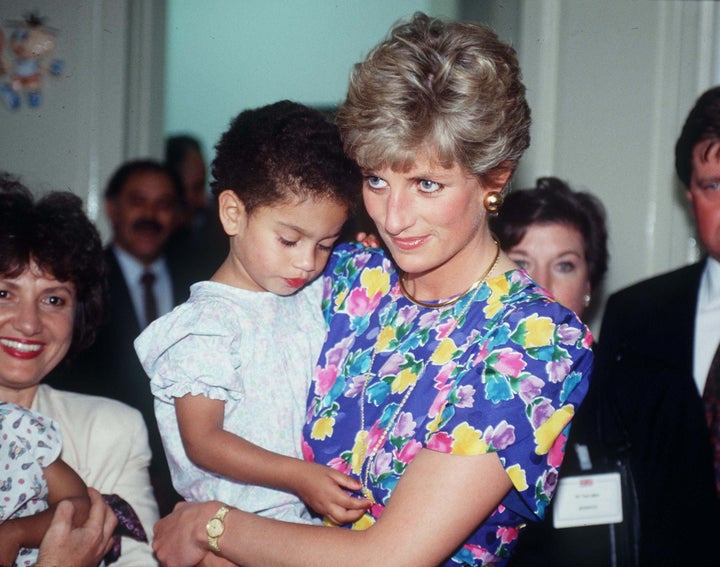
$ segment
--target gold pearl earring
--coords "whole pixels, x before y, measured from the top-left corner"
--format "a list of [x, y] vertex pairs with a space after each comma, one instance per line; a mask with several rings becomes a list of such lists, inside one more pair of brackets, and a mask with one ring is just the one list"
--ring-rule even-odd
[[591, 296], [590, 294], [586, 294], [583, 296], [583, 300], [585, 307], [588, 307], [591, 301]]
[[483, 203], [489, 215], [496, 216], [503, 203], [504, 199], [501, 193], [497, 191], [491, 191], [484, 196]]

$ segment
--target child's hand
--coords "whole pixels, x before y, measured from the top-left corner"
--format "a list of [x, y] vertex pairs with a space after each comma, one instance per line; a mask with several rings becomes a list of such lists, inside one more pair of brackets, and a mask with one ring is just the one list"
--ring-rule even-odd
[[380, 245], [379, 241], [376, 235], [371, 233], [359, 232], [356, 235], [356, 241], [362, 244], [367, 247], [378, 248]]
[[326, 517], [336, 524], [341, 525], [353, 522], [359, 519], [372, 504], [366, 499], [351, 496], [347, 491], [357, 491], [362, 487], [359, 481], [329, 467], [313, 463], [303, 462], [302, 474], [297, 475], [297, 486], [296, 493], [306, 504], [316, 512]]

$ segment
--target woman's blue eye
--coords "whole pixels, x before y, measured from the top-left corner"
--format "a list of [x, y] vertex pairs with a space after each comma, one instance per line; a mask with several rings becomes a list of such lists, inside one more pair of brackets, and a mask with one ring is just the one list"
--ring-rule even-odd
[[575, 264], [571, 262], [567, 261], [563, 261], [558, 264], [558, 268], [560, 272], [567, 273], [575, 271]]
[[382, 178], [375, 176], [365, 176], [365, 180], [370, 188], [379, 189], [384, 187], [388, 184]]
[[440, 189], [441, 185], [436, 182], [428, 180], [419, 180], [419, 186], [422, 192], [434, 192]]

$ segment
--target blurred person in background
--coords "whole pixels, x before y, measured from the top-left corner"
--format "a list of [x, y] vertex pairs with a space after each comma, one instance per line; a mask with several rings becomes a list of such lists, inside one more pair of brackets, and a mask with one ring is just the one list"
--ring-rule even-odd
[[[605, 210], [598, 198], [587, 192], [573, 190], [566, 182], [555, 177], [537, 178], [535, 187], [513, 190], [506, 196], [497, 216], [490, 220], [491, 227], [508, 256], [561, 303], [574, 311], [583, 320], [594, 306], [592, 300], [601, 286], [608, 268], [607, 230]], [[522, 535], [511, 564], [515, 566], [572, 566], [613, 564], [620, 553], [612, 541], [609, 525], [555, 529], [553, 525], [556, 498], [543, 522], [529, 525]], [[617, 469], [604, 446], [600, 444], [596, 423], [599, 416], [592, 400], [594, 373], [589, 393], [575, 418], [567, 445], [566, 459], [560, 478], [599, 473]], [[630, 503], [632, 494], [631, 487], [624, 498]], [[630, 521], [619, 530], [629, 529], [632, 525]], [[618, 534], [620, 542], [627, 541], [623, 534]], [[561, 480], [559, 494], [564, 490]]]
[[615, 413], [614, 428], [607, 433], [623, 441], [628, 446], [639, 506], [639, 565], [718, 565], [718, 555], [711, 544], [720, 532], [720, 395], [720, 189], [720, 86], [715, 86], [701, 95], [689, 113], [675, 145], [675, 169], [694, 217], [697, 233], [705, 254], [700, 261], [632, 285], [610, 296], [603, 316], [593, 391], [601, 406]]
[[103, 251], [109, 291], [108, 314], [94, 343], [67, 364], [59, 367], [49, 379], [49, 383], [59, 388], [116, 399], [140, 410], [147, 424], [152, 452], [151, 477], [161, 514], [168, 513], [179, 499], [172, 486], [168, 467], [156, 422], [148, 378], [135, 354], [133, 341], [152, 320], [169, 312], [188, 297], [190, 284], [181, 258], [169, 254], [168, 244], [179, 223], [183, 199], [181, 187], [166, 167], [156, 160], [140, 159], [125, 162], [116, 169], [108, 182], [105, 193], [105, 208], [113, 230], [111, 243]]
[[183, 190], [183, 209], [180, 221], [169, 244], [170, 254], [178, 258], [178, 263], [186, 273], [184, 278], [193, 283], [210, 278], [217, 267], [228, 254], [228, 244], [218, 216], [217, 198], [208, 194], [206, 164], [201, 144], [197, 138], [186, 134], [179, 134], [167, 138], [165, 149], [165, 165], [180, 184]]

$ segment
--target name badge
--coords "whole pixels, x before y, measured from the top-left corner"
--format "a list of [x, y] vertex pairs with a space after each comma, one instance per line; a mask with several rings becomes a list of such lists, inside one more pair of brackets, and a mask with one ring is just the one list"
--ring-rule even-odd
[[594, 525], [619, 523], [623, 521], [621, 477], [619, 472], [567, 477], [561, 479], [556, 491], [553, 513], [553, 523], [555, 528], [565, 528]]

